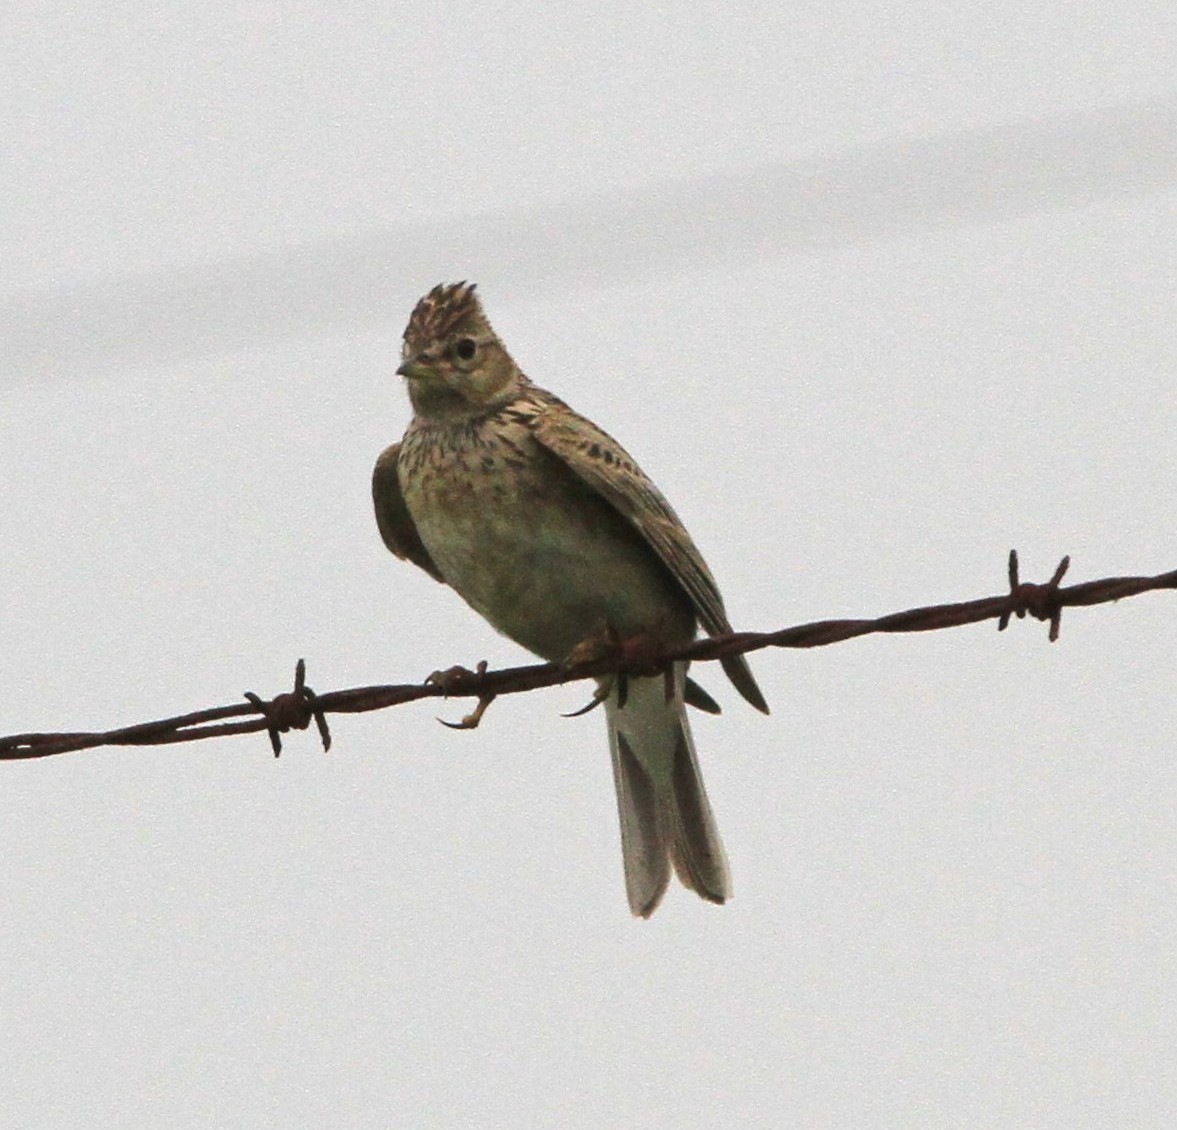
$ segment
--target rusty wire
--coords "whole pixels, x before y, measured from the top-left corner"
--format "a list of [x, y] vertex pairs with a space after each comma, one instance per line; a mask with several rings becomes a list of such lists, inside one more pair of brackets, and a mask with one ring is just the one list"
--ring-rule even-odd
[[423, 684], [380, 685], [350, 688], [317, 695], [305, 683], [305, 662], [298, 660], [294, 689], [267, 701], [248, 691], [247, 701], [103, 732], [26, 733], [0, 737], [0, 760], [24, 760], [108, 745], [158, 745], [267, 730], [275, 757], [281, 752], [280, 734], [316, 723], [325, 750], [332, 743], [325, 715], [332, 713], [360, 713], [433, 697], [473, 697], [479, 699], [478, 717], [493, 698], [616, 673], [639, 675], [658, 673], [672, 660], [710, 661], [771, 647], [804, 648], [823, 646], [875, 633], [930, 631], [997, 619], [999, 631], [1007, 627], [1011, 616], [1031, 616], [1050, 623], [1050, 640], [1058, 639], [1062, 608], [1111, 602], [1150, 591], [1177, 588], [1177, 570], [1153, 576], [1107, 578], [1064, 587], [1060, 583], [1070, 563], [1065, 556], [1047, 584], [1020, 582], [1016, 551], [1009, 552], [1008, 593], [966, 602], [919, 607], [873, 619], [823, 620], [769, 632], [744, 632], [698, 640], [686, 648], [657, 652], [618, 648], [611, 654], [573, 665], [549, 663], [488, 671], [482, 662], [476, 672], [457, 667], [433, 675]]

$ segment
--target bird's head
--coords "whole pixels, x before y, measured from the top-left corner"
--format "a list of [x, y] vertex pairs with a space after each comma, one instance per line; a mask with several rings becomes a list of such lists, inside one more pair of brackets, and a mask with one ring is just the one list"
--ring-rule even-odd
[[417, 415], [428, 419], [457, 419], [473, 416], [513, 399], [519, 386], [527, 381], [492, 330], [475, 293], [475, 284], [462, 283], [436, 286], [417, 303], [405, 331], [401, 364], [396, 371], [407, 379], [410, 398]]

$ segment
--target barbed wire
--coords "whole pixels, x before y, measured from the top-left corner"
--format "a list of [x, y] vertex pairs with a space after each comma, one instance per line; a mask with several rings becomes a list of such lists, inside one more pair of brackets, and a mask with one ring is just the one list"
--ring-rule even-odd
[[[267, 700], [246, 691], [246, 701], [102, 732], [25, 733], [0, 737], [0, 760], [32, 759], [104, 746], [170, 744], [267, 730], [275, 757], [281, 753], [281, 734], [316, 723], [324, 749], [331, 747], [327, 713], [363, 713], [433, 697], [474, 697], [479, 706], [459, 723], [445, 723], [458, 728], [474, 728], [495, 697], [613, 675], [624, 678], [662, 673], [673, 660], [712, 661], [771, 647], [802, 648], [825, 646], [871, 634], [930, 631], [996, 619], [1002, 631], [1013, 617], [1031, 616], [1050, 623], [1050, 641], [1058, 639], [1062, 608], [1108, 603], [1146, 592], [1177, 588], [1177, 570], [1152, 576], [1104, 578], [1064, 587], [1060, 583], [1070, 564], [1065, 556], [1047, 584], [1021, 583], [1016, 551], [1009, 552], [1007, 593], [965, 602], [924, 606], [871, 619], [820, 620], [769, 632], [739, 632], [698, 640], [686, 647], [662, 651], [646, 641], [607, 640], [583, 661], [539, 664], [489, 671], [484, 661], [473, 671], [459, 667], [433, 673], [425, 683], [355, 687], [317, 695], [305, 682], [305, 661], [297, 660], [294, 689]], [[700, 691], [702, 708], [719, 709]]]

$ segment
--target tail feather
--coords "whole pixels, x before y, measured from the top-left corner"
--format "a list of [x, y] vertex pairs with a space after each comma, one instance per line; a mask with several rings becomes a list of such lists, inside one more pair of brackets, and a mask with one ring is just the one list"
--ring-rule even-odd
[[668, 885], [670, 870], [665, 843], [666, 833], [659, 815], [659, 807], [652, 783], [638, 761], [624, 736], [611, 728], [614, 774], [620, 820], [624, 866], [628, 901], [634, 915], [646, 918], [657, 908]]
[[686, 717], [684, 698], [685, 665], [678, 665], [673, 696], [668, 701], [663, 678], [629, 679], [625, 708], [619, 707], [617, 690], [607, 698], [606, 707], [618, 803], [627, 893], [631, 909], [636, 916], [648, 917], [659, 904], [668, 883], [671, 864], [683, 885], [711, 902], [722, 903], [732, 894], [726, 856], [702, 780]]
[[708, 901], [721, 904], [730, 896], [731, 884], [726, 855], [701, 777], [697, 758], [684, 716], [679, 731], [679, 747], [676, 752], [672, 782], [673, 803], [667, 806], [674, 820], [670, 845], [670, 857], [680, 881]]
[[755, 708], [765, 714], [769, 714], [769, 708], [757, 683], [745, 656], [739, 655], [721, 659], [721, 666], [742, 697]]

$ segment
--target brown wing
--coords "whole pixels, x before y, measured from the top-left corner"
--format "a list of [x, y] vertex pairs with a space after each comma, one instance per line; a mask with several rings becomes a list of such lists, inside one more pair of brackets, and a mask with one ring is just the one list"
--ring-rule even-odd
[[399, 442], [387, 448], [378, 459], [373, 472], [372, 491], [376, 520], [382, 539], [390, 551], [399, 558], [409, 560], [439, 581], [445, 583], [442, 576], [426, 550], [405, 504], [399, 481], [397, 466], [400, 446]]
[[[680, 584], [692, 602], [704, 629], [713, 635], [731, 632], [717, 583], [676, 513], [655, 486], [615, 439], [550, 395], [536, 398], [538, 410], [531, 423], [536, 439], [632, 524]], [[769, 710], [743, 655], [721, 661], [725, 671], [743, 698], [765, 714]]]

